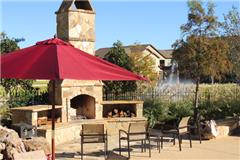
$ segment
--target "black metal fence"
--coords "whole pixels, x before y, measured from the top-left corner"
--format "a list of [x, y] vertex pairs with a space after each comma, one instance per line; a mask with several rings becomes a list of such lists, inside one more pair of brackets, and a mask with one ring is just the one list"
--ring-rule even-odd
[[[116, 93], [108, 93], [105, 91], [103, 91], [103, 100], [105, 101], [120, 100], [141, 100], [143, 101], [147, 99], [160, 99], [163, 101], [167, 101], [190, 100], [194, 100], [195, 92], [190, 90], [186, 90], [180, 91], [182, 90], [163, 91], [159, 91], [156, 89], [149, 89], [151, 90], [144, 91], [138, 90], [134, 92]], [[221, 89], [217, 89], [213, 90], [211, 88], [203, 91], [199, 91], [199, 101], [208, 101], [220, 99], [224, 98], [225, 99], [240, 99], [240, 86], [236, 85], [230, 89], [227, 87], [222, 87]]]
[[161, 98], [163, 100], [182, 100], [189, 99], [189, 98], [194, 96], [194, 92], [189, 92], [179, 93], [181, 92], [173, 93], [167, 93], [149, 92], [142, 92], [137, 91], [133, 92], [117, 93], [103, 93], [103, 100], [107, 101], [118, 100], [143, 100], [150, 99]]
[[[173, 90], [169, 91], [165, 90], [163, 91], [159, 91], [156, 89], [150, 89], [146, 91], [138, 90], [134, 92], [116, 93], [108, 93], [105, 91], [103, 91], [103, 100], [105, 101], [120, 100], [141, 100], [143, 101], [147, 99], [160, 99], [163, 101], [168, 101], [189, 100], [193, 100], [194, 98], [195, 92], [191, 90]], [[34, 91], [18, 91], [10, 94], [6, 94], [3, 90], [0, 90], [0, 105], [2, 105], [8, 103], [10, 107], [20, 106], [27, 105], [44, 104], [48, 104], [49, 96], [48, 92], [46, 91], [32, 90]], [[217, 89], [213, 90], [211, 87], [209, 90], [201, 91], [199, 93], [199, 101], [209, 101], [219, 99], [229, 99], [227, 100], [236, 99], [240, 99], [240, 87], [239, 85], [235, 85], [235, 86], [229, 89], [229, 87], [221, 87], [221, 89]]]

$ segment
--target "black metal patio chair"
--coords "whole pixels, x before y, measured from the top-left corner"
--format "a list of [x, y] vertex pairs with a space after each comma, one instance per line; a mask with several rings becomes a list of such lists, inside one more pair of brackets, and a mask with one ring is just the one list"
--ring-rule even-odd
[[175, 129], [165, 130], [161, 131], [163, 132], [164, 136], [169, 135], [169, 134], [173, 136], [173, 143], [175, 146], [175, 140], [177, 136], [178, 139], [179, 145], [179, 149], [181, 152], [182, 148], [181, 146], [182, 142], [182, 139], [183, 135], [188, 135], [189, 140], [190, 144], [190, 148], [192, 148], [192, 142], [190, 130], [188, 123], [188, 122], [190, 118], [191, 117], [183, 117], [180, 122], [177, 128]]
[[104, 124], [83, 124], [82, 127], [81, 134], [80, 132], [81, 140], [81, 160], [83, 160], [83, 144], [88, 143], [95, 143], [93, 144], [99, 143], [103, 143], [104, 145], [104, 153], [105, 159], [107, 158], [108, 144], [107, 131], [105, 131], [104, 126]]
[[128, 157], [129, 160], [130, 158], [130, 142], [139, 141], [141, 142], [141, 150], [143, 153], [143, 148], [145, 152], [146, 150], [146, 142], [148, 139], [149, 145], [149, 157], [151, 157], [151, 145], [150, 140], [148, 134], [146, 122], [138, 122], [134, 123], [130, 123], [127, 131], [121, 130], [119, 130], [119, 154], [121, 155], [122, 148], [121, 147], [121, 141], [127, 141]]

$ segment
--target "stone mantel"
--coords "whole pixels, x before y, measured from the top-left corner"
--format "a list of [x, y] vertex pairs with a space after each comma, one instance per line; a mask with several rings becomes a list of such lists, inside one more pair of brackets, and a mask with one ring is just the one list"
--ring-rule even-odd
[[[11, 111], [17, 111], [15, 110], [21, 111], [25, 111], [38, 112], [43, 111], [50, 110], [52, 109], [52, 105], [36, 105], [32, 106], [18, 107], [11, 109]], [[63, 107], [58, 105], [54, 107], [57, 109], [59, 109]]]
[[122, 100], [116, 100], [112, 101], [102, 101], [101, 105], [102, 103], [103, 105], [106, 104], [142, 104], [145, 102], [141, 101], [136, 101]]

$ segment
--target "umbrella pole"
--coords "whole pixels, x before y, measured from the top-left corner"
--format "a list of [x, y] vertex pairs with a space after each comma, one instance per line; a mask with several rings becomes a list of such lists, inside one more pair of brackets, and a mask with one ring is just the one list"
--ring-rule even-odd
[[52, 109], [51, 113], [52, 125], [52, 145], [51, 143], [52, 147], [52, 160], [55, 160], [55, 80], [53, 80], [52, 87]]

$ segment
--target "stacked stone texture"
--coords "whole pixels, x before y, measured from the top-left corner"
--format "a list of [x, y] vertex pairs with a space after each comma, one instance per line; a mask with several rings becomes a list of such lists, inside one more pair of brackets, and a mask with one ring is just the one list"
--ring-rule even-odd
[[39, 137], [34, 137], [30, 139], [23, 140], [24, 145], [27, 152], [41, 150], [43, 150], [46, 155], [50, 154], [51, 152], [49, 144], [46, 139], [47, 138]]
[[50, 154], [50, 147], [46, 139], [42, 137], [37, 137], [27, 140], [23, 140], [19, 137], [18, 133], [11, 129], [9, 129], [5, 127], [0, 126], [0, 160], [2, 159], [13, 160], [16, 153], [24, 153], [29, 151], [44, 150], [45, 154]]
[[22, 153], [26, 152], [24, 145], [16, 132], [13, 130], [0, 126], [0, 148], [1, 152], [3, 155], [3, 159], [7, 159], [12, 160], [15, 153]]

